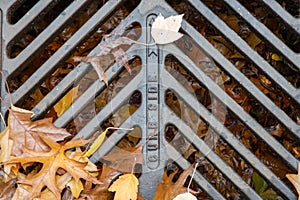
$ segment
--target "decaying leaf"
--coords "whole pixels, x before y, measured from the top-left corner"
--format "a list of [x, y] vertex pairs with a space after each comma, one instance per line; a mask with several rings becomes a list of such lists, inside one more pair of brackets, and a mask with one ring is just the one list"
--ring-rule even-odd
[[57, 170], [61, 168], [65, 170], [77, 181], [81, 178], [91, 181], [96, 184], [100, 184], [100, 181], [99, 181], [87, 172], [84, 168], [87, 164], [71, 159], [65, 155], [65, 151], [72, 148], [79, 147], [85, 145], [87, 141], [80, 139], [72, 140], [63, 145], [57, 143], [48, 138], [45, 134], [41, 133], [40, 136], [43, 141], [52, 149], [47, 152], [37, 152], [24, 147], [24, 153], [19, 157], [13, 158], [6, 163], [21, 163], [22, 165], [35, 162], [42, 163], [43, 165], [39, 172], [33, 176], [27, 177], [18, 181], [19, 184], [24, 185], [31, 186], [32, 188], [29, 192], [27, 199], [31, 199], [40, 195], [43, 188], [45, 185], [54, 194], [57, 199], [61, 200], [61, 195], [55, 179]]
[[54, 109], [56, 112], [58, 117], [60, 117], [62, 114], [63, 113], [70, 107], [74, 98], [76, 98], [78, 91], [78, 86], [73, 88], [71, 89], [73, 90], [71, 90], [59, 101], [54, 105]]
[[165, 170], [165, 172], [162, 179], [163, 179], [163, 182], [159, 182], [158, 185], [155, 195], [153, 200], [168, 200], [173, 199], [180, 194], [188, 192], [186, 187], [184, 187], [184, 183], [185, 183], [187, 178], [193, 169], [194, 165], [191, 165], [188, 169], [184, 170], [175, 183], [172, 181], [174, 177], [177, 173], [179, 171], [176, 171], [168, 176], [166, 172]]
[[181, 33], [178, 33], [179, 29], [180, 29], [182, 20], [183, 18], [183, 14], [175, 16], [171, 16], [165, 19], [160, 13], [159, 15], [155, 20], [152, 25], [151, 34], [156, 44], [166, 44], [171, 43], [177, 40], [183, 36]]
[[119, 151], [114, 151], [107, 155], [102, 157], [104, 160], [109, 161], [112, 163], [108, 166], [114, 169], [116, 169], [123, 172], [132, 172], [134, 168], [134, 166], [138, 163], [143, 164], [144, 162], [142, 151], [143, 145], [139, 145], [141, 146], [134, 147], [130, 147], [122, 149], [117, 150]]
[[298, 164], [298, 174], [287, 174], [286, 176], [292, 184], [293, 184], [297, 191], [299, 196], [298, 199], [299, 200], [300, 200], [300, 161]]
[[173, 199], [174, 200], [197, 200], [197, 198], [195, 196], [190, 193], [186, 192], [187, 193], [180, 194]]
[[115, 195], [114, 200], [136, 200], [137, 198], [138, 185], [139, 183], [137, 178], [132, 174], [127, 174], [120, 176], [118, 180], [117, 180], [112, 184], [108, 190], [112, 192], [116, 192]]
[[10, 111], [9, 116], [8, 128], [10, 138], [13, 140], [12, 155], [21, 156], [25, 148], [38, 152], [44, 152], [49, 150], [49, 147], [41, 137], [42, 134], [49, 139], [55, 141], [59, 141], [64, 140], [64, 138], [71, 135], [66, 130], [62, 128], [58, 128], [53, 125], [51, 118], [47, 118], [39, 120], [32, 122], [30, 119], [34, 113], [30, 111], [12, 106]]
[[[124, 66], [128, 71], [129, 72], [131, 72], [131, 70], [127, 64], [127, 63], [131, 58], [127, 58], [125, 51], [119, 46], [126, 45], [130, 45], [134, 43], [136, 43], [137, 42], [127, 37], [120, 37], [116, 39], [108, 42], [109, 43], [101, 43], [99, 44], [100, 50], [100, 52], [94, 56], [86, 57], [75, 56], [73, 59], [76, 62], [80, 62], [80, 61], [88, 63], [90, 63], [93, 67], [97, 73], [100, 80], [103, 80], [108, 86], [108, 80], [105, 74], [105, 69], [115, 61], [119, 64]], [[109, 58], [103, 56], [108, 56], [111, 55]]]

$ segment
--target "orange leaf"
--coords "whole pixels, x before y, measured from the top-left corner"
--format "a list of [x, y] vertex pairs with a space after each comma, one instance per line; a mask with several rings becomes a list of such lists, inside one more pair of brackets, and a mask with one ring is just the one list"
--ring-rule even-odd
[[114, 200], [136, 200], [137, 198], [138, 185], [139, 183], [137, 178], [132, 174], [127, 174], [120, 176], [118, 180], [117, 180], [112, 184], [108, 190], [112, 192], [116, 192], [115, 195]]
[[193, 169], [194, 165], [191, 165], [190, 167], [182, 172], [178, 179], [174, 184], [172, 180], [177, 173], [179, 171], [173, 172], [175, 173], [170, 174], [170, 176], [167, 175], [166, 170], [163, 176], [163, 182], [159, 182], [158, 185], [154, 198], [154, 200], [167, 200], [174, 199], [177, 195], [188, 192], [186, 187], [184, 187], [184, 183], [185, 183], [187, 178]]
[[34, 113], [30, 111], [12, 106], [9, 115], [9, 123], [8, 125], [10, 137], [13, 141], [12, 153], [16, 156], [20, 156], [23, 152], [24, 148], [40, 152], [51, 150], [39, 135], [43, 134], [49, 139], [55, 141], [59, 141], [70, 135], [66, 130], [62, 128], [58, 128], [53, 125], [51, 118], [47, 118], [39, 120], [32, 122], [30, 119]]
[[287, 174], [286, 176], [292, 184], [293, 184], [297, 191], [299, 196], [298, 199], [299, 200], [300, 200], [300, 161], [298, 164], [298, 174]]
[[35, 162], [42, 163], [43, 165], [40, 171], [36, 174], [32, 176], [28, 176], [24, 179], [18, 181], [18, 183], [33, 186], [28, 195], [26, 199], [32, 199], [40, 195], [42, 189], [45, 186], [54, 194], [56, 198], [60, 200], [61, 196], [60, 191], [56, 183], [56, 173], [59, 168], [66, 170], [77, 182], [81, 178], [95, 183], [100, 184], [100, 183], [96, 178], [91, 175], [84, 169], [87, 163], [77, 161], [65, 155], [65, 151], [72, 148], [81, 146], [85, 145], [88, 141], [80, 139], [72, 140], [63, 145], [57, 143], [49, 139], [46, 134], [41, 134], [40, 137], [51, 149], [49, 152], [38, 152], [25, 148], [23, 153], [21, 157], [17, 157], [10, 160], [6, 163], [21, 163], [22, 165]]

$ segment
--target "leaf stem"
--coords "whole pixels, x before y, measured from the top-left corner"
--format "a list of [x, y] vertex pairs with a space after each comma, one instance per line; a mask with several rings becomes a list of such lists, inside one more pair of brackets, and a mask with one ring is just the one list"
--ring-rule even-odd
[[197, 168], [199, 164], [198, 162], [197, 162], [194, 168], [191, 178], [189, 182], [188, 186], [187, 190], [188, 188], [188, 193], [190, 193], [190, 186], [192, 182], [194, 176]]

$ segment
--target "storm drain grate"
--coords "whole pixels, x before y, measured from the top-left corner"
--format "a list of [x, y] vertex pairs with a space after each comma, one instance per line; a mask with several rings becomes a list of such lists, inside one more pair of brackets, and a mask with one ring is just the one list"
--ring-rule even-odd
[[[283, 140], [272, 135], [266, 125], [256, 118], [254, 114], [243, 106], [243, 102], [238, 102], [226, 89], [228, 83], [213, 78], [205, 68], [217, 65], [217, 74], [230, 78], [259, 108], [263, 108], [293, 142], [294, 148], [299, 147], [300, 131], [300, 47], [300, 19], [293, 16], [275, 0], [266, 0], [252, 1], [251, 5], [261, 5], [269, 15], [273, 16], [282, 29], [290, 33], [288, 42], [278, 36], [271, 27], [264, 24], [263, 17], [244, 6], [244, 1], [230, 0], [216, 1], [234, 17], [231, 21], [219, 13], [212, 1], [199, 1], [195, 0], [168, 2], [157, 0], [149, 1], [143, 0], [132, 4], [134, 8], [122, 22], [122, 26], [129, 27], [133, 24], [139, 24], [141, 35], [139, 41], [145, 43], [152, 43], [151, 24], [159, 13], [168, 16], [192, 11], [203, 18], [203, 23], [209, 23], [214, 31], [225, 38], [226, 42], [220, 42], [233, 48], [237, 53], [229, 60], [205, 35], [205, 31], [199, 31], [201, 25], [196, 25], [190, 17], [182, 22], [182, 30], [188, 37], [183, 39], [183, 43], [150, 46], [132, 45], [127, 51], [128, 56], [137, 57], [142, 64], [140, 69], [128, 83], [124, 84], [122, 89], [77, 133], [76, 137], [89, 137], [134, 95], [140, 95], [141, 102], [138, 108], [122, 123], [121, 127], [138, 127], [142, 133], [140, 144], [149, 139], [144, 148], [145, 164], [142, 168], [139, 190], [145, 199], [152, 199], [156, 189], [156, 183], [161, 179], [167, 160], [173, 160], [182, 168], [187, 168], [190, 164], [184, 155], [167, 139], [165, 131], [174, 126], [178, 132], [233, 184], [241, 194], [240, 198], [259, 199], [259, 195], [250, 184], [223, 159], [204, 138], [197, 135], [191, 126], [192, 122], [185, 120], [170, 105], [167, 99], [168, 94], [174, 95], [189, 109], [209, 126], [212, 135], [226, 143], [248, 164], [265, 179], [276, 192], [285, 199], [296, 199], [296, 195], [283, 179], [278, 177], [274, 169], [264, 162], [258, 153], [252, 151], [226, 124], [229, 115], [251, 132], [293, 173], [297, 170], [298, 161]], [[22, 83], [19, 88], [12, 91], [13, 104], [19, 104], [39, 87], [62, 65], [77, 51], [79, 46], [89, 39], [122, 6], [129, 2], [113, 0], [97, 3], [91, 0], [71, 1], [18, 1], [2, 0], [0, 4], [2, 14], [1, 23], [2, 51], [1, 68], [8, 80], [12, 80], [25, 70], [30, 70], [35, 59], [66, 29], [91, 3], [95, 8], [61, 45], [56, 51], [51, 53]], [[89, 65], [80, 63], [65, 76], [41, 101], [37, 102], [32, 110], [36, 119], [43, 116], [92, 69]], [[70, 109], [66, 110], [54, 123], [60, 127], [65, 127], [95, 100], [96, 96], [103, 93], [107, 88], [103, 81], [95, 80], [73, 103]], [[264, 78], [266, 84], [279, 89], [295, 110], [283, 109], [270, 94], [265, 92], [253, 79], [237, 66], [237, 61], [242, 58], [247, 61], [260, 72], [260, 78]], [[211, 96], [209, 104], [219, 109], [210, 108], [189, 91], [172, 72], [172, 65], [175, 62], [183, 67]], [[239, 26], [250, 31], [274, 52], [273, 63], [277, 60], [283, 63], [284, 67], [289, 68], [290, 74], [283, 73], [281, 68], [276, 68], [254, 48], [240, 32], [236, 31], [231, 22], [239, 20]], [[226, 199], [223, 193], [201, 173], [197, 171], [194, 180], [211, 199]], [[91, 159], [95, 162], [107, 153], [128, 133], [124, 131], [115, 131]], [[105, 71], [110, 84], [124, 71], [123, 67], [114, 64]], [[8, 96], [3, 79], [1, 85], [1, 97], [9, 102]], [[35, 37], [24, 43], [25, 35], [33, 32]], [[199, 50], [193, 58], [189, 52], [193, 47]], [[99, 52], [99, 47], [93, 47], [90, 56]], [[2, 114], [7, 112], [6, 106], [1, 104]], [[53, 9], [58, 10], [56, 15], [49, 15]], [[119, 34], [117, 30], [112, 27], [112, 33]], [[219, 37], [214, 37], [214, 41], [220, 41]], [[176, 4], [183, 4], [179, 8]], [[223, 116], [218, 113], [224, 111]]]

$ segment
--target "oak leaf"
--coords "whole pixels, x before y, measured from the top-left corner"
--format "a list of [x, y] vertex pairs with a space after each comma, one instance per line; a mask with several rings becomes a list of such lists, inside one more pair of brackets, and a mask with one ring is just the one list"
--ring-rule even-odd
[[171, 43], [177, 40], [183, 36], [182, 34], [178, 32], [181, 26], [182, 18], [183, 20], [183, 14], [175, 16], [171, 16], [165, 19], [160, 13], [159, 15], [154, 21], [152, 25], [151, 34], [156, 44], [166, 44]]
[[9, 113], [9, 117], [8, 125], [10, 137], [13, 141], [12, 154], [16, 156], [22, 155], [24, 148], [29, 149], [38, 152], [44, 152], [50, 149], [41, 136], [43, 134], [49, 139], [55, 141], [61, 141], [66, 137], [72, 135], [65, 130], [65, 129], [54, 126], [51, 118], [46, 118], [41, 120], [33, 121], [29, 120], [34, 113], [30, 111], [12, 106], [11, 105], [11, 109]]
[[174, 172], [168, 176], [166, 170], [165, 173], [163, 175], [163, 182], [159, 182], [158, 185], [155, 195], [153, 200], [167, 200], [174, 199], [177, 195], [188, 192], [186, 187], [184, 187], [184, 183], [185, 183], [187, 178], [193, 169], [194, 165], [191, 165], [190, 167], [182, 172], [179, 177], [175, 183], [173, 183], [173, 179], [176, 174], [177, 174], [178, 170]]
[[[10, 157], [12, 148], [13, 142], [10, 138], [9, 140], [9, 129], [7, 126], [2, 132], [0, 135], [0, 145], [1, 149], [0, 154], [0, 162], [2, 163], [8, 161]], [[5, 181], [8, 181], [9, 179], [8, 175], [10, 174], [11, 168], [13, 165], [11, 164], [9, 165], [4, 165], [3, 169], [5, 173], [4, 176]]]
[[75, 181], [79, 181], [80, 178], [90, 181], [97, 184], [101, 184], [96, 178], [91, 175], [84, 169], [87, 163], [80, 162], [70, 158], [65, 154], [65, 151], [72, 148], [79, 147], [85, 145], [88, 141], [80, 139], [72, 140], [68, 142], [63, 145], [57, 143], [48, 138], [46, 134], [41, 134], [40, 136], [43, 141], [52, 149], [47, 152], [38, 152], [25, 148], [24, 149], [24, 153], [19, 157], [13, 158], [6, 163], [21, 163], [22, 165], [35, 162], [42, 163], [43, 165], [39, 172], [32, 176], [28, 176], [24, 179], [19, 180], [18, 183], [22, 185], [30, 185], [32, 188], [26, 198], [31, 199], [40, 195], [43, 188], [45, 186], [54, 194], [57, 199], [61, 200], [61, 194], [56, 182], [56, 176], [57, 170], [61, 168], [68, 172], [74, 179]]
[[126, 174], [121, 176], [120, 176], [118, 180], [117, 180], [112, 184], [108, 190], [114, 192], [116, 192], [114, 198], [114, 200], [136, 200], [137, 198], [138, 184], [139, 184], [138, 180], [135, 176], [134, 174]]
[[134, 168], [137, 163], [142, 164], [144, 163], [144, 160], [142, 152], [143, 145], [139, 145], [141, 146], [133, 147], [129, 147], [120, 149], [116, 151], [113, 151], [107, 155], [102, 157], [102, 159], [103, 159], [110, 162], [109, 167], [116, 169], [122, 172], [132, 172]]
[[300, 161], [298, 164], [298, 174], [287, 174], [286, 176], [292, 184], [293, 184], [297, 191], [299, 196], [298, 195], [298, 200], [300, 200]]

